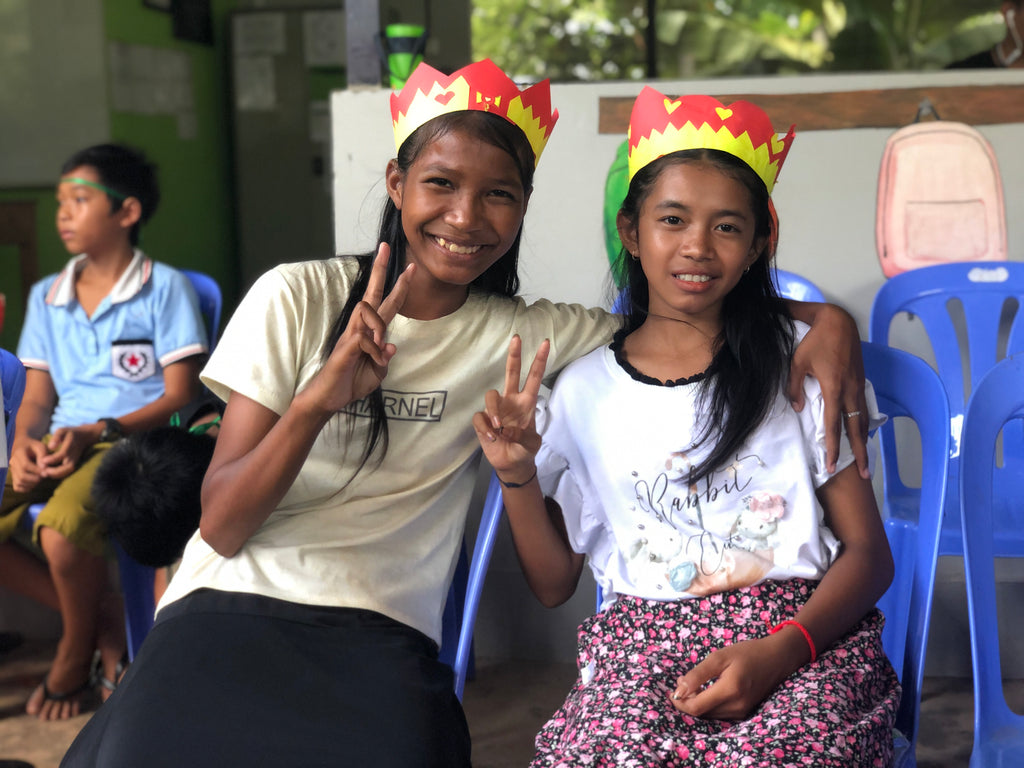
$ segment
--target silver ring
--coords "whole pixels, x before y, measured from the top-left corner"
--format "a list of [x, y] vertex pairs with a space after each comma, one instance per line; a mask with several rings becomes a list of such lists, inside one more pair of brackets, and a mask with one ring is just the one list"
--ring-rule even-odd
[[844, 413], [844, 417], [847, 418], [852, 418], [861, 415], [861, 411], [859, 410], [858, 410], [850, 412]]

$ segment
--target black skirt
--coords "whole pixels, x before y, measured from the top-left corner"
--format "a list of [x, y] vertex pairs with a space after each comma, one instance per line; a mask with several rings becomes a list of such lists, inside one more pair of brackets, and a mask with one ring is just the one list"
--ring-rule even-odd
[[355, 766], [423, 768], [470, 766], [470, 737], [461, 705], [454, 693], [452, 669], [437, 660], [436, 644], [418, 631], [373, 611], [309, 606], [253, 595], [201, 590], [165, 607], [115, 694], [94, 714], [60, 763], [68, 768], [124, 768], [267, 766]]

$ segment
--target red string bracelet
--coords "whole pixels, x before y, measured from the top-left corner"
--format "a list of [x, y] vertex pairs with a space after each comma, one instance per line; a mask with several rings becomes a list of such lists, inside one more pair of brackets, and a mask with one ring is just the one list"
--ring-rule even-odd
[[812, 638], [808, 630], [799, 622], [795, 620], [785, 620], [774, 626], [769, 629], [769, 634], [775, 634], [788, 625], [794, 626], [801, 632], [809, 647], [811, 657], [809, 661], [814, 662], [817, 656], [816, 648]]

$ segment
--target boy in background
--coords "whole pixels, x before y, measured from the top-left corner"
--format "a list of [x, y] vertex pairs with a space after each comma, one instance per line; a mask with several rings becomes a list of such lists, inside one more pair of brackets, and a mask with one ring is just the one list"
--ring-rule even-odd
[[[166, 424], [171, 414], [199, 394], [198, 372], [208, 344], [196, 297], [186, 277], [173, 268], [153, 261], [137, 248], [140, 228], [154, 214], [160, 197], [154, 166], [139, 151], [110, 143], [80, 150], [64, 163], [57, 189], [57, 230], [72, 257], [63, 270], [33, 285], [17, 353], [27, 369], [25, 394], [19, 411], [9, 470], [0, 511], [0, 583], [61, 612], [63, 630], [51, 668], [27, 702], [26, 711], [48, 721], [76, 716], [96, 679], [107, 680], [99, 694], [105, 697], [116, 680], [125, 647], [120, 601], [108, 583], [106, 532], [94, 509], [90, 493], [93, 476], [106, 449], [124, 435]], [[12, 539], [29, 504], [46, 502], [33, 527], [33, 543], [42, 549], [46, 563]], [[94, 671], [93, 658], [98, 650], [99, 664]]]

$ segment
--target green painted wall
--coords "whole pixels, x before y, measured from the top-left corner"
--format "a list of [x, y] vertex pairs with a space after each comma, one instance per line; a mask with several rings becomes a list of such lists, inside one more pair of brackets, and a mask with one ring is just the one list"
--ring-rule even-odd
[[[234, 208], [232, 188], [227, 60], [225, 33], [227, 14], [240, 4], [235, 0], [212, 0], [214, 46], [176, 40], [173, 36], [171, 15], [147, 7], [139, 0], [103, 0], [104, 28], [107, 43], [114, 41], [174, 49], [185, 52], [190, 58], [196, 111], [196, 138], [179, 138], [176, 120], [173, 116], [110, 112], [110, 140], [138, 146], [158, 164], [163, 199], [155, 216], [142, 232], [141, 245], [153, 258], [176, 266], [207, 272], [220, 283], [225, 299], [226, 318], [237, 302], [238, 271], [233, 222]], [[54, 188], [0, 188], [0, 201], [27, 200], [36, 202], [38, 265], [39, 277], [58, 270], [69, 258], [55, 232]], [[13, 247], [0, 247], [0, 290], [8, 296], [7, 312], [0, 336], [0, 347], [15, 349], [24, 311]], [[52, 169], [56, 183], [60, 167]]]

